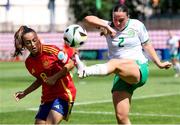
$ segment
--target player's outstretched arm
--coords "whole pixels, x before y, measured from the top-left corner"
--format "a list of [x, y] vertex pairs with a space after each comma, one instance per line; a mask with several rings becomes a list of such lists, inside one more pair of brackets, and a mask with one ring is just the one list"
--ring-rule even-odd
[[87, 26], [91, 26], [97, 28], [101, 30], [102, 33], [103, 31], [103, 35], [107, 35], [108, 34], [112, 36], [113, 38], [116, 34], [116, 32], [111, 26], [110, 27], [106, 21], [95, 16], [91, 15], [90, 16], [86, 16], [83, 21], [86, 27]]
[[37, 79], [35, 82], [34, 82], [27, 88], [23, 91], [19, 91], [14, 94], [14, 96], [16, 100], [17, 101], [18, 101], [23, 98], [27, 95], [35, 90], [41, 86], [40, 81], [39, 83]]
[[158, 56], [156, 52], [151, 43], [152, 42], [147, 41], [149, 42], [147, 42], [144, 44], [143, 45], [144, 50], [148, 53], [152, 60], [160, 69], [165, 69], [163, 68], [167, 69], [170, 68], [172, 64], [171, 63], [167, 61], [165, 62], [161, 62], [161, 61]]

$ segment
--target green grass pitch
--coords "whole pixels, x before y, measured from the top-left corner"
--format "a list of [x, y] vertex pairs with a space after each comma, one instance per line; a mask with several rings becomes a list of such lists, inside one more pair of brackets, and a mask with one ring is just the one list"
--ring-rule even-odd
[[[180, 78], [173, 78], [173, 71], [172, 67], [169, 71], [163, 70], [159, 70], [155, 65], [150, 63], [150, 75], [147, 83], [142, 87], [136, 90], [133, 97], [130, 115], [131, 122], [134, 124], [180, 124]], [[24, 89], [31, 84], [34, 78], [30, 76], [27, 70], [26, 70], [23, 62], [0, 62], [0, 124], [33, 124], [36, 111], [40, 103], [41, 89], [37, 90], [18, 102], [15, 101], [13, 94], [17, 91]], [[116, 124], [116, 122], [111, 96], [111, 89], [112, 85], [113, 75], [105, 77], [92, 77], [80, 80], [74, 75], [74, 79], [77, 90], [77, 96], [75, 104], [73, 108], [72, 113], [68, 122], [64, 121], [61, 123], [66, 124]], [[100, 63], [104, 61], [86, 61], [87, 65], [88, 64]]]

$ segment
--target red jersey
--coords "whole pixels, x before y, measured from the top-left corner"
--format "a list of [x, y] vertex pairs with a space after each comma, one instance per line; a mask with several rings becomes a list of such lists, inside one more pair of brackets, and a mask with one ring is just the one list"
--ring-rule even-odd
[[59, 59], [58, 58], [58, 53], [63, 51], [60, 50], [60, 49], [53, 45], [42, 45], [42, 50], [40, 54], [36, 56], [28, 55], [30, 56], [25, 60], [26, 67], [30, 73], [40, 81], [41, 81], [42, 87], [42, 91], [41, 102], [48, 102], [53, 100], [57, 98], [60, 98], [70, 102], [72, 102], [75, 100], [76, 90], [72, 79], [69, 73], [64, 77], [57, 80], [55, 84], [53, 85], [48, 85], [44, 80], [48, 77], [52, 76], [61, 70], [63, 66], [67, 63], [67, 61], [65, 62]]

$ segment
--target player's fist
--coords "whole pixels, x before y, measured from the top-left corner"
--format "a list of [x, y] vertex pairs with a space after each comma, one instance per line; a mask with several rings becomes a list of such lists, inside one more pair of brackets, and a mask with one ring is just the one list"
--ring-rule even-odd
[[14, 95], [14, 96], [16, 100], [17, 101], [18, 101], [26, 96], [26, 94], [22, 91], [18, 91], [20, 92], [16, 92]]

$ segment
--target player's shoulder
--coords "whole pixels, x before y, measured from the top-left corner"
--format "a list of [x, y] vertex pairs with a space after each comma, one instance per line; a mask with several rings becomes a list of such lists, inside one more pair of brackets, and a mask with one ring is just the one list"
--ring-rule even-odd
[[43, 44], [42, 46], [44, 51], [44, 49], [54, 49], [61, 50], [55, 45], [51, 45]]
[[130, 19], [130, 24], [138, 26], [136, 25], [144, 25], [140, 20], [134, 19]]
[[60, 50], [57, 46], [53, 45], [42, 45], [42, 51], [48, 53], [53, 53], [57, 54]]
[[128, 27], [134, 29], [138, 31], [142, 31], [146, 32], [146, 28], [144, 24], [140, 21], [136, 19], [130, 19], [129, 22]]

